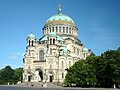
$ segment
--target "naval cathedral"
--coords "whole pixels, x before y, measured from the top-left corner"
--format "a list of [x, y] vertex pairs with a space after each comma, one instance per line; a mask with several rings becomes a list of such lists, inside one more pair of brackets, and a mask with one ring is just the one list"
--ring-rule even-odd
[[58, 11], [58, 13], [50, 17], [46, 22], [42, 30], [43, 31], [43, 35], [38, 41], [35, 36], [35, 35], [32, 34], [28, 35], [27, 40], [26, 51], [23, 60], [24, 65], [23, 70], [24, 70], [23, 75], [23, 82], [44, 82], [63, 83], [64, 80], [67, 73], [67, 69], [68, 69], [77, 61], [81, 59], [84, 59], [91, 54], [91, 51], [84, 46], [78, 38], [78, 29], [76, 26], [74, 21], [68, 16], [62, 13], [61, 6], [59, 6]]

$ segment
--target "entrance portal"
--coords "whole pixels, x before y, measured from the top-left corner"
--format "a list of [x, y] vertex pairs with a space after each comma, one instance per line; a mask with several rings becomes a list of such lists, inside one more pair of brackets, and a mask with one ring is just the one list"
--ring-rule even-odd
[[36, 73], [37, 79], [36, 77], [37, 81], [38, 81], [42, 82], [43, 80], [43, 73], [41, 69], [36, 69]]
[[53, 80], [53, 76], [54, 75], [50, 76], [50, 82], [54, 81]]
[[32, 81], [31, 80], [31, 76], [28, 76], [28, 82]]
[[48, 74], [49, 82], [53, 82], [54, 78], [54, 76], [53, 71], [48, 71]]
[[39, 75], [41, 79], [41, 83], [43, 80], [43, 72], [41, 71], [39, 71]]

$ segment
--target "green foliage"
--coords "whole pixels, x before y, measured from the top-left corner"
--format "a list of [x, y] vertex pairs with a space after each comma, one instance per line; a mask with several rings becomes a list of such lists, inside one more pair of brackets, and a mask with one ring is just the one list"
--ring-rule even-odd
[[76, 84], [76, 86], [80, 86], [84, 87], [88, 86], [86, 87], [94, 86], [96, 81], [96, 74], [95, 76], [96, 71], [94, 63], [95, 63], [96, 57], [95, 56], [91, 56], [89, 57], [85, 60], [80, 60], [77, 62], [69, 69], [64, 82], [65, 85], [70, 86], [73, 84]]
[[117, 50], [120, 50], [120, 48], [119, 46]]
[[118, 50], [111, 50], [107, 51], [102, 54], [100, 55], [102, 56], [96, 56], [93, 54], [90, 56], [85, 59], [87, 60], [80, 60], [73, 65], [73, 66], [69, 68], [68, 72], [65, 78], [64, 83], [67, 86], [72, 86], [73, 84], [77, 86], [86, 87], [95, 87], [93, 86], [102, 87], [113, 87], [114, 83], [115, 84], [117, 88], [120, 84], [120, 77], [119, 79], [120, 75], [120, 49], [116, 49]]
[[9, 82], [11, 84], [16, 83], [22, 79], [22, 75], [23, 69], [21, 68], [16, 68], [15, 70], [10, 67], [11, 66], [6, 66], [6, 67], [0, 70], [0, 84], [7, 84]]
[[74, 84], [80, 85], [79, 84], [79, 83], [83, 83], [82, 80], [82, 78], [80, 81], [80, 77], [81, 79], [83, 75], [82, 74], [83, 70], [84, 72], [83, 67], [83, 62], [81, 61], [79, 61], [77, 62], [71, 67], [70, 68], [68, 71], [67, 76], [66, 74], [65, 84], [69, 85]]
[[12, 79], [13, 73], [14, 75], [14, 70], [9, 66], [7, 66], [1, 70], [1, 77], [5, 80], [7, 80]]
[[96, 61], [97, 61], [99, 57], [98, 57], [94, 55], [95, 56], [91, 56], [87, 57], [85, 61], [87, 61], [85, 63], [85, 67], [84, 67], [86, 71], [85, 70], [86, 74], [86, 76], [85, 79], [86, 77], [87, 86], [95, 86], [96, 84], [96, 80], [97, 82], [96, 77], [96, 69], [97, 65], [96, 67]]
[[110, 83], [111, 80], [111, 85], [112, 83], [111, 87], [114, 83], [117, 87], [120, 83], [120, 77], [119, 79], [120, 75], [120, 51], [118, 48], [117, 50], [113, 50], [107, 51], [103, 54], [101, 56], [106, 62], [106, 72], [108, 76], [109, 74], [108, 79]]
[[21, 81], [23, 69], [21, 68], [16, 68], [14, 71], [13, 79], [16, 80], [20, 80]]

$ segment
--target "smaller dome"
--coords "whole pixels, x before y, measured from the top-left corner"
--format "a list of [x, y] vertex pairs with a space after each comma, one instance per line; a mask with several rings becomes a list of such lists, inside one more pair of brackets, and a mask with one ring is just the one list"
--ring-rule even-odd
[[36, 39], [35, 35], [33, 35], [32, 33], [28, 35], [28, 39]]
[[89, 51], [85, 46], [83, 49], [84, 52], [88, 52]]

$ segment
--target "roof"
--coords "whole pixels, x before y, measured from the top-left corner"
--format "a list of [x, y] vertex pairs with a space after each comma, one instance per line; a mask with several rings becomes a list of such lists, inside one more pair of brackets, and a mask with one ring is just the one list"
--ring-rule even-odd
[[58, 49], [61, 49], [65, 52], [67, 52], [68, 49], [65, 47], [61, 47]]
[[50, 36], [54, 36], [58, 39], [56, 40], [64, 41], [62, 37], [58, 35], [54, 32], [49, 33]]
[[28, 39], [36, 39], [35, 35], [33, 35], [32, 33], [28, 35]]
[[57, 14], [56, 14], [52, 16], [47, 20], [46, 25], [51, 24], [66, 24], [70, 25], [75, 26], [75, 22], [68, 16], [64, 14], [60, 13], [59, 13]]
[[85, 46], [83, 49], [84, 52], [88, 52], [89, 51]]
[[48, 36], [43, 36], [40, 41], [47, 41], [48, 40]]
[[48, 37], [51, 36], [55, 37], [56, 39], [60, 41], [64, 41], [63, 38], [58, 35], [54, 32], [53, 32], [49, 33], [49, 34], [42, 37], [40, 41], [44, 41], [48, 40]]

